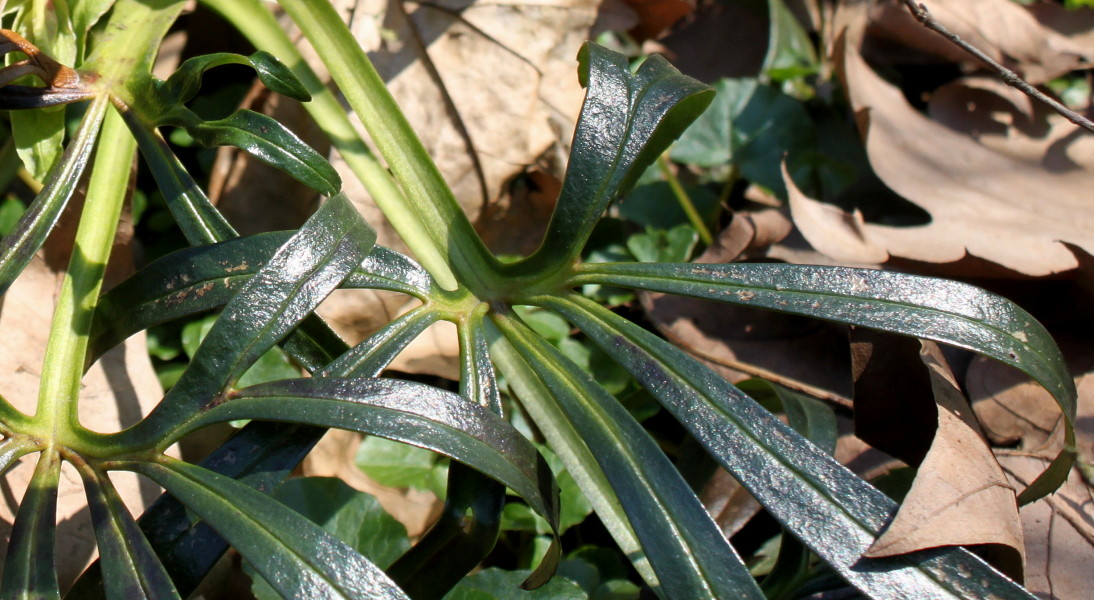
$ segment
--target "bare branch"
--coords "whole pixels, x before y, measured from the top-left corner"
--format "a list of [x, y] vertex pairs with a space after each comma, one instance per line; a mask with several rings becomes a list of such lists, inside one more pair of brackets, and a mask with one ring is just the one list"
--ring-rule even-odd
[[1019, 90], [1030, 97], [1046, 105], [1071, 122], [1089, 131], [1094, 133], [1094, 122], [1068, 108], [1054, 99], [1041, 92], [1022, 79], [1019, 75], [1003, 66], [983, 52], [960, 38], [934, 19], [929, 13], [926, 6], [913, 0], [902, 0], [904, 4], [918, 21], [927, 28], [939, 33], [953, 43], [971, 54], [997, 74], [1004, 83]]

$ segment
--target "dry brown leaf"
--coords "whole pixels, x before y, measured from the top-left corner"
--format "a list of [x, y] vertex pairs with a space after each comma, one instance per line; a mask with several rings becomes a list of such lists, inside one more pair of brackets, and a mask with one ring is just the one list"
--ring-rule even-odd
[[[538, 248], [562, 188], [561, 179], [542, 169], [533, 168], [526, 172], [519, 184], [513, 185], [507, 200], [489, 205], [476, 224], [476, 228], [489, 250], [500, 255], [529, 255]], [[518, 231], [522, 235], [513, 235]]]
[[577, 81], [576, 56], [597, 16], [598, 0], [559, 0], [547, 3], [527, 0], [512, 0], [504, 3], [461, 0], [401, 4], [376, 1], [358, 2], [351, 25], [363, 43], [383, 39], [381, 46], [367, 46], [371, 59], [473, 222], [486, 204], [500, 197], [505, 183], [541, 157], [552, 145], [568, 143], [584, 94]]
[[1051, 2], [1038, 2], [1026, 7], [1030, 12], [1042, 25], [1063, 35], [1079, 46], [1085, 49], [1094, 48], [1094, 11], [1087, 7], [1079, 9], [1069, 9], [1059, 3]]
[[921, 357], [930, 370], [932, 386], [938, 409], [938, 431], [910, 490], [893, 521], [864, 555], [868, 557], [892, 556], [940, 546], [988, 544], [1001, 544], [1014, 549], [1024, 558], [1024, 546], [1014, 489], [980, 434], [972, 414], [937, 345], [924, 341]]
[[[61, 276], [40, 257], [36, 257], [3, 297], [0, 308], [0, 352], [0, 395], [20, 410], [32, 415], [36, 409], [39, 379], [53, 310], [53, 301]], [[84, 376], [79, 410], [81, 422], [92, 431], [113, 432], [133, 424], [150, 411], [163, 395], [146, 350], [144, 334], [131, 338], [98, 361]], [[67, 464], [62, 470], [57, 512], [59, 522], [57, 544], [63, 551], [58, 554], [58, 576], [63, 586], [68, 586], [95, 556], [95, 538], [80, 478]], [[0, 538], [5, 539], [10, 535], [13, 517], [34, 468], [36, 454], [32, 455], [2, 478], [3, 500], [0, 504]], [[125, 502], [137, 515], [161, 494], [159, 488], [147, 480], [128, 474], [112, 474], [111, 478]], [[0, 552], [8, 546], [3, 542]]]
[[[971, 362], [966, 377], [974, 410], [989, 436], [1000, 444], [1017, 445], [1017, 450], [996, 450], [1001, 465], [1017, 486], [1026, 486], [1044, 469], [1063, 447], [1062, 415], [1049, 393], [1012, 368], [983, 358]], [[1088, 573], [1090, 556], [1094, 554], [1094, 504], [1091, 500], [1091, 488], [1075, 468], [1063, 486], [1052, 495], [1021, 509], [1027, 556], [1026, 587], [1040, 597], [1062, 600], [1079, 600], [1089, 597]], [[1078, 395], [1076, 422], [1076, 438], [1080, 459], [1089, 465], [1094, 458], [1094, 357], [1089, 350], [1089, 342], [1078, 332], [1057, 336], [1075, 378]]]
[[[1083, 58], [1089, 59], [1094, 53], [1094, 46], [1083, 45], [1041, 24], [1029, 10], [1010, 0], [928, 0], [923, 3], [938, 22], [997, 61], [1017, 71], [1030, 83], [1039, 84], [1079, 67]], [[889, 0], [873, 4], [869, 13], [871, 35], [887, 43], [872, 45], [871, 57], [883, 62], [914, 62], [917, 50], [929, 59], [963, 64], [968, 69], [981, 68], [972, 56], [919, 23], [900, 0]]]
[[1051, 395], [1021, 372], [984, 357], [976, 357], [970, 365], [965, 378], [973, 408], [988, 438], [997, 445], [1009, 447], [1021, 441], [1021, 448], [1034, 450], [1044, 448], [1061, 426], [1062, 415]]
[[867, 241], [864, 231], [865, 223], [861, 213], [857, 210], [849, 213], [834, 205], [818, 201], [808, 197], [800, 190], [787, 171], [784, 162], [783, 169], [783, 180], [787, 188], [791, 216], [795, 224], [812, 247], [823, 254], [841, 263], [849, 264], [880, 263], [889, 260], [889, 254], [882, 248]]
[[[1050, 600], [1087, 600], [1090, 596], [1089, 570], [1090, 557], [1094, 555], [1094, 500], [1091, 488], [1074, 470], [1070, 477], [1059, 490], [1041, 501], [1022, 508], [1021, 519], [1025, 537], [1027, 561], [1025, 583], [1026, 588], [1039, 598]], [[1051, 457], [1001, 451], [998, 458], [1004, 469], [1017, 485], [1023, 487], [1029, 485], [1049, 464]]]
[[[1062, 241], [1084, 248], [1094, 248], [1094, 212], [1088, 194], [1094, 183], [1088, 151], [1076, 151], [1074, 144], [1086, 145], [1089, 141], [1069, 139], [1070, 125], [1050, 128], [1077, 168], [1053, 172], [1043, 166], [1044, 156], [1039, 160], [994, 149], [919, 113], [907, 102], [901, 91], [878, 76], [858, 54], [858, 34], [851, 28], [837, 42], [837, 64], [866, 142], [868, 156], [877, 175], [894, 191], [930, 212], [931, 224], [915, 227], [894, 227], [868, 223], [861, 224], [851, 241], [860, 244], [866, 251], [933, 263], [952, 263], [968, 257], [978, 257], [1025, 275], [1042, 276], [1075, 268], [1078, 262]], [[813, 220], [798, 225], [809, 239], [838, 235], [836, 230], [821, 227]]]
[[[1063, 416], [1049, 393], [1016, 370], [996, 362], [980, 358], [971, 363], [966, 376], [973, 408], [989, 436], [999, 444], [1014, 445], [1017, 441], [1020, 451], [1053, 456], [1063, 448]], [[1072, 334], [1057, 334], [1057, 340], [1069, 362], [1069, 367], [1075, 378], [1078, 395], [1075, 429], [1077, 448], [1080, 456], [1090, 464], [1094, 464], [1094, 358], [1089, 349], [1089, 342]]]
[[723, 469], [719, 467], [698, 493], [699, 498], [708, 513], [717, 524], [726, 538], [730, 538], [737, 533], [757, 515], [763, 510], [763, 506], [731, 475]]

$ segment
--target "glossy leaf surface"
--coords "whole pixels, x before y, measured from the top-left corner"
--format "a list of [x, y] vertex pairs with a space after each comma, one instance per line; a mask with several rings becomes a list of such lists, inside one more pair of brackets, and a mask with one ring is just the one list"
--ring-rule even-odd
[[569, 302], [545, 298], [542, 305], [562, 313], [633, 374], [674, 415], [720, 464], [726, 468], [776, 517], [852, 584], [876, 598], [962, 598], [975, 597], [1030, 598], [1027, 592], [963, 549], [941, 549], [879, 561], [860, 559], [864, 551], [895, 512], [896, 504], [782, 423], [740, 391], [676, 347], [590, 301], [574, 296]]
[[542, 246], [528, 261], [542, 268], [568, 263], [578, 256], [596, 223], [613, 200], [632, 186], [636, 179], [668, 145], [711, 101], [714, 93], [703, 84], [681, 74], [659, 55], [649, 57], [632, 76], [626, 57], [589, 42], [582, 50], [580, 76], [588, 91], [572, 144], [572, 150], [562, 190]]
[[587, 445], [614, 489], [660, 581], [664, 596], [671, 598], [763, 598], [762, 593], [737, 554], [703, 508], [682, 477], [649, 436], [621, 405], [549, 344], [522, 325], [505, 317], [498, 316], [494, 319], [513, 345], [536, 370]]
[[203, 412], [174, 434], [172, 440], [193, 430], [210, 424], [240, 419], [286, 421], [351, 430], [405, 442], [449, 456], [501, 482], [520, 495], [542, 516], [557, 526], [557, 492], [548, 466], [532, 445], [508, 423], [490, 411], [437, 388], [396, 380], [322, 377], [274, 382], [250, 387], [230, 394], [218, 405]]
[[172, 124], [182, 125], [196, 141], [207, 147], [228, 146], [239, 147], [264, 162], [287, 173], [301, 182], [327, 196], [335, 195], [341, 187], [341, 178], [326, 159], [277, 121], [268, 116], [249, 110], [240, 110], [226, 118], [212, 121], [189, 120]]
[[371, 248], [375, 235], [344, 196], [338, 196], [325, 203], [286, 244], [281, 247], [228, 305], [205, 339], [186, 371], [157, 408], [140, 424], [118, 435], [125, 443], [144, 443], [163, 437], [167, 430], [189, 419], [196, 410], [216, 404], [221, 393], [228, 389], [256, 359], [268, 350], [297, 325], [360, 263]]
[[[252, 422], [210, 454], [200, 465], [204, 468], [233, 478], [263, 492], [275, 489], [289, 474], [291, 468], [300, 462], [325, 430], [314, 427], [262, 422]], [[194, 521], [191, 513], [171, 495], [164, 494], [140, 517], [138, 524], [149, 543], [155, 550], [181, 596], [188, 598], [228, 548], [228, 544], [204, 521]], [[100, 564], [97, 560], [70, 590], [69, 597], [90, 600], [104, 598]]]
[[136, 600], [178, 600], [179, 595], [166, 572], [111, 483], [107, 477], [84, 466], [80, 469], [104, 572], [103, 582], [107, 599], [121, 598]]
[[165, 101], [183, 104], [193, 98], [200, 88], [202, 76], [207, 69], [229, 64], [249, 65], [254, 68], [263, 84], [271, 90], [297, 100], [308, 101], [312, 97], [291, 71], [275, 57], [267, 52], [259, 51], [249, 56], [229, 53], [218, 53], [199, 56], [188, 59], [163, 83], [161, 91]]
[[118, 463], [117, 467], [135, 471], [154, 480], [213, 527], [285, 598], [333, 598], [352, 600], [359, 598], [402, 599], [407, 598], [384, 573], [347, 545], [270, 497], [240, 482], [180, 461], [170, 461], [165, 464], [136, 462]]
[[[781, 264], [591, 264], [580, 267], [582, 272], [567, 282], [572, 285], [595, 283], [711, 299], [889, 331], [950, 344], [988, 356], [1025, 372], [1052, 394], [1067, 419], [1067, 440], [1072, 444], [1077, 392], [1060, 352], [1044, 327], [1025, 311], [1008, 300], [970, 285], [941, 279], [865, 269]], [[1066, 469], [1046, 471], [1045, 477], [1029, 487], [1045, 492], [1056, 488], [1066, 475]], [[1023, 494], [1025, 503], [1038, 499], [1031, 494]], [[1064, 463], [1070, 460], [1066, 451], [1059, 460]]]
[[567, 469], [620, 548], [651, 589], [661, 590], [660, 583], [621, 505], [619, 497], [576, 427], [568, 418], [535, 371], [493, 325], [492, 321], [486, 321], [492, 357], [527, 411]]
[[[225, 305], [291, 236], [290, 232], [274, 232], [239, 238], [216, 244], [180, 250], [157, 259], [103, 295], [99, 301], [92, 330], [88, 364], [130, 336], [157, 324], [193, 315]], [[362, 287], [425, 296], [430, 282], [428, 275], [410, 259], [390, 249], [376, 246], [341, 285], [348, 288]]]

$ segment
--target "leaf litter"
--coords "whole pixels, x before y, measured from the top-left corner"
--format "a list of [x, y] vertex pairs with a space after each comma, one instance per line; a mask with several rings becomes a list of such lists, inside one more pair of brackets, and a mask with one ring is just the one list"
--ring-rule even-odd
[[924, 340], [920, 357], [928, 367], [937, 409], [938, 426], [934, 438], [912, 486], [894, 519], [863, 556], [874, 558], [905, 554], [928, 548], [953, 545], [1001, 544], [1011, 549], [1018, 555], [1000, 566], [1012, 576], [1021, 577], [1024, 558], [1023, 536], [1014, 489], [983, 438], [970, 408], [937, 345]]

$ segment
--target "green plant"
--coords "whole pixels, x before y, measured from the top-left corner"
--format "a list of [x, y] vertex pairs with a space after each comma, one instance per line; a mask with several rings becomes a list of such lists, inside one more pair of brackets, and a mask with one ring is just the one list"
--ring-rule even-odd
[[[90, 163], [88, 197], [54, 321], [35, 416], [0, 403], [4, 468], [31, 452], [39, 455], [37, 471], [19, 510], [0, 587], [3, 597], [57, 597], [53, 512], [60, 461], [76, 465], [84, 482], [102, 554], [101, 565], [75, 583], [70, 597], [187, 597], [229, 543], [284, 597], [441, 597], [491, 550], [508, 486], [558, 531], [555, 485], [543, 457], [502, 418], [496, 367], [644, 580], [663, 598], [761, 598], [781, 583], [773, 579], [761, 588], [706, 513], [680, 474], [626, 409], [521, 318], [518, 306], [538, 307], [571, 322], [636, 379], [797, 538], [854, 586], [873, 597], [1029, 597], [1028, 593], [964, 549], [949, 548], [885, 560], [860, 559], [896, 505], [739, 391], [667, 342], [571, 290], [590, 283], [708, 298], [919, 336], [974, 350], [1021, 369], [1053, 393], [1070, 423], [1076, 392], [1050, 336], [1027, 314], [1007, 300], [964, 284], [878, 271], [771, 264], [582, 263], [581, 252], [601, 214], [711, 101], [712, 91], [653, 56], [633, 73], [624, 58], [590, 43], [581, 54], [581, 78], [588, 92], [557, 208], [540, 250], [515, 262], [501, 262], [485, 248], [358, 45], [326, 0], [282, 0], [281, 5], [311, 41], [390, 168], [391, 175], [371, 156], [340, 108], [259, 0], [204, 0], [264, 50], [248, 58], [221, 54], [190, 59], [166, 82], [149, 75], [152, 54], [183, 5], [180, 0], [53, 1], [52, 22], [66, 25], [33, 37], [41, 45], [71, 40], [78, 79], [43, 59], [36, 72], [46, 87], [5, 86], [0, 97], [12, 109], [91, 100], [81, 125], [58, 160], [55, 142], [22, 147], [29, 164], [51, 165], [44, 189], [0, 248], [0, 289], [6, 289], [40, 246]], [[429, 448], [457, 459], [449, 471], [444, 513], [426, 536], [384, 571], [263, 493], [274, 490], [327, 426], [352, 429]], [[222, 311], [190, 364], [156, 410], [138, 424], [114, 435], [90, 432], [79, 423], [76, 412], [81, 374], [102, 353], [141, 329], [214, 309]], [[299, 231], [239, 238], [182, 167], [156, 129], [182, 126], [200, 143], [238, 145], [331, 197]], [[268, 117], [246, 112], [205, 122], [186, 107], [205, 69], [227, 63], [251, 64], [268, 88], [309, 102], [309, 109], [421, 262], [373, 245], [374, 235], [341, 195], [337, 176], [321, 157]], [[158, 259], [104, 295], [99, 291], [134, 155], [138, 146], [192, 248]], [[418, 307], [351, 349], [310, 312], [339, 286], [395, 290], [422, 300]], [[425, 327], [442, 320], [456, 324], [461, 346], [460, 397], [421, 385], [374, 378]], [[203, 426], [239, 418], [255, 420], [198, 466], [163, 456], [165, 447]], [[136, 525], [109, 484], [110, 470], [135, 470], [169, 491]], [[254, 361], [278, 344], [312, 376], [237, 388], [238, 379]], [[1072, 455], [1066, 451], [1020, 498], [1029, 502], [1055, 488], [1067, 473]], [[63, 120], [33, 111], [33, 139], [58, 141]], [[525, 585], [543, 584], [560, 558], [555, 543]], [[22, 4], [15, 23], [38, 23], [48, 2]], [[785, 537], [778, 564], [802, 555], [802, 547]]]

